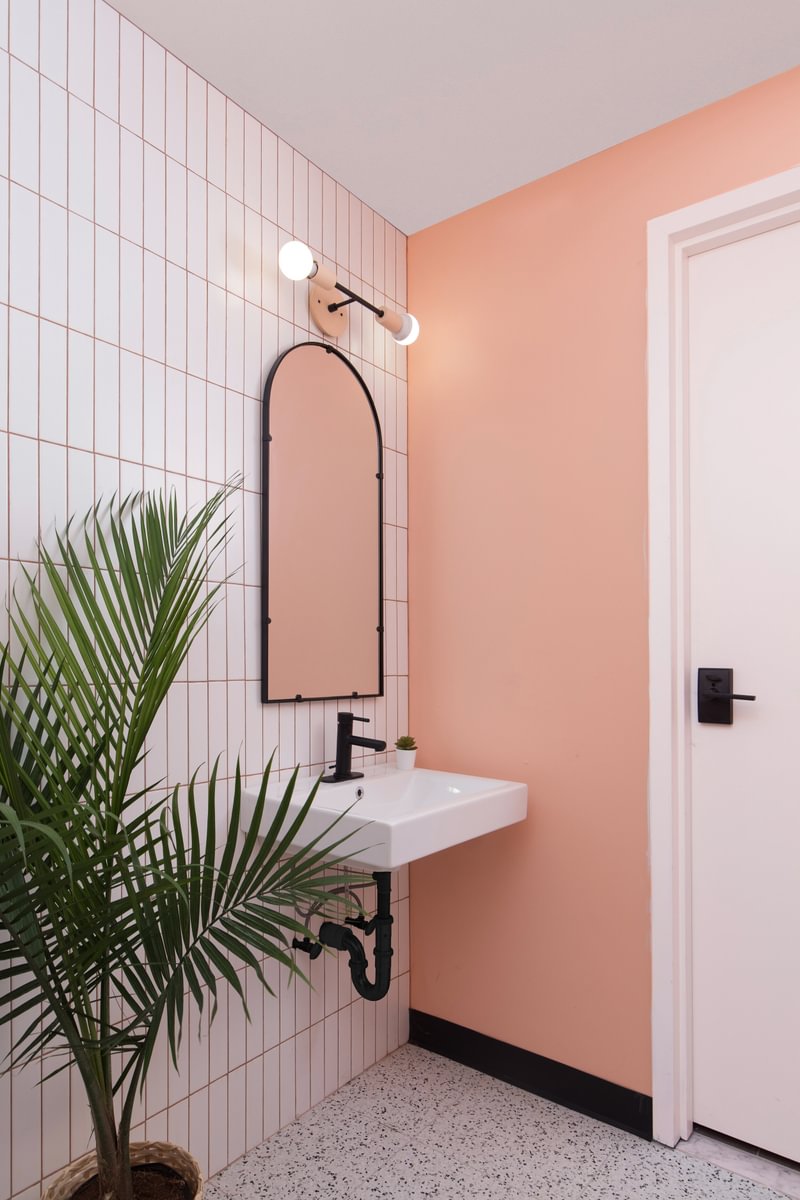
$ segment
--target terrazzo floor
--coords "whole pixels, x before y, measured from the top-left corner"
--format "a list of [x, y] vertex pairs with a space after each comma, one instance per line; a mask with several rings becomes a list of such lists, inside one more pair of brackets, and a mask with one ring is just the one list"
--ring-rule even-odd
[[780, 1194], [709, 1163], [617, 1130], [416, 1047], [405, 1045], [207, 1183], [206, 1200], [378, 1200], [414, 1200], [433, 1196], [448, 1200], [488, 1200], [523, 1197], [538, 1200], [713, 1200], [776, 1200]]
[[761, 1152], [695, 1130], [687, 1141], [678, 1142], [677, 1149], [682, 1152], [700, 1158], [711, 1164], [732, 1170], [736, 1174], [755, 1181], [793, 1200], [800, 1200], [800, 1170]]

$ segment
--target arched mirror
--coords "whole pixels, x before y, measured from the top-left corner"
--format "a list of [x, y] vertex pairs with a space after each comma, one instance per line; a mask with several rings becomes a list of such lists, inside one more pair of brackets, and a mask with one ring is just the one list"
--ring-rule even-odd
[[383, 695], [382, 578], [382, 440], [374, 403], [360, 374], [339, 351], [323, 343], [309, 342], [290, 348], [277, 359], [265, 384], [263, 412], [262, 607], [262, 702]]

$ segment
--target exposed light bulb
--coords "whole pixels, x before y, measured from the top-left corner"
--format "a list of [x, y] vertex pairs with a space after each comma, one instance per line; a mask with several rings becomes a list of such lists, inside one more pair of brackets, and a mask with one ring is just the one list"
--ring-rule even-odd
[[402, 315], [402, 324], [400, 330], [392, 336], [396, 342], [401, 345], [408, 345], [413, 343], [417, 340], [420, 330], [418, 320], [411, 314], [407, 313]]
[[305, 244], [299, 241], [293, 240], [284, 244], [279, 251], [279, 267], [284, 276], [294, 281], [299, 281], [307, 278], [313, 274], [316, 265], [311, 249]]

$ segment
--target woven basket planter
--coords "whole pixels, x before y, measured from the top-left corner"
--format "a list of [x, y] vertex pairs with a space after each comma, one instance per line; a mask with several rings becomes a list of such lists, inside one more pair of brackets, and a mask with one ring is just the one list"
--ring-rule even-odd
[[[194, 1190], [194, 1200], [203, 1200], [203, 1178], [196, 1160], [185, 1150], [170, 1143], [154, 1141], [132, 1143], [130, 1149], [131, 1165], [158, 1164], [175, 1170]], [[69, 1200], [80, 1187], [97, 1174], [96, 1154], [92, 1151], [80, 1157], [59, 1173], [44, 1192], [41, 1200]]]

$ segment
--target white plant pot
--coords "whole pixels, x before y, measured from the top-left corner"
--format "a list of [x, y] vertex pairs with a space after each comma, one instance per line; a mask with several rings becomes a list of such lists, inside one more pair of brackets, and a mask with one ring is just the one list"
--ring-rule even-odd
[[410, 750], [396, 749], [396, 763], [397, 769], [404, 770], [410, 770], [414, 768], [417, 749]]

